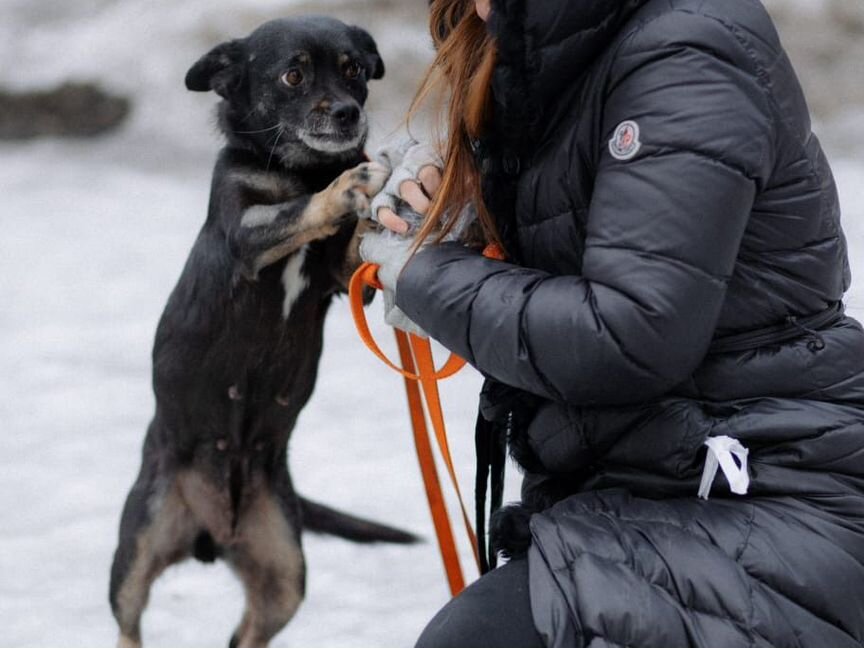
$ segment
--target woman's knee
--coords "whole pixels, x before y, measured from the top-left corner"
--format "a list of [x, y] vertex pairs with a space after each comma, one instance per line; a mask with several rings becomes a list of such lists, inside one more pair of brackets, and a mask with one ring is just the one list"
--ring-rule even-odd
[[463, 622], [449, 614], [442, 616], [448, 606], [444, 607], [426, 627], [416, 643], [414, 648], [462, 648], [466, 646], [464, 636], [473, 632]]
[[444, 606], [428, 624], [416, 644], [416, 648], [527, 648], [543, 648], [543, 643], [533, 624], [528, 587], [528, 569], [527, 560], [515, 560], [486, 575], [468, 587], [464, 592]]

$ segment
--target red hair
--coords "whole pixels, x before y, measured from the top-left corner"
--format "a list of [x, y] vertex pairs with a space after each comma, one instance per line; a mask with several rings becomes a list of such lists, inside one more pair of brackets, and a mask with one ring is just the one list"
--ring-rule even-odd
[[501, 243], [497, 228], [483, 201], [479, 170], [476, 165], [471, 142], [481, 136], [491, 117], [492, 109], [491, 81], [496, 61], [496, 46], [484, 22], [475, 12], [475, 0], [432, 0], [430, 7], [430, 29], [437, 54], [414, 99], [408, 115], [415, 115], [430, 96], [436, 95], [438, 121], [447, 128], [447, 139], [441, 146], [444, 163], [441, 187], [432, 201], [429, 213], [418, 235], [419, 242], [433, 235], [438, 242], [452, 229], [463, 208], [470, 204], [475, 206], [487, 242]]

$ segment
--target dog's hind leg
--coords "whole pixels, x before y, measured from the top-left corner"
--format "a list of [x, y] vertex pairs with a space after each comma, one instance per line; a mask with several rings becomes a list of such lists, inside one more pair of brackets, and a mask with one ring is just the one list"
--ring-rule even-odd
[[243, 583], [246, 595], [246, 608], [241, 621], [231, 640], [230, 648], [265, 648], [273, 637], [291, 620], [302, 601], [305, 587], [305, 566], [299, 538], [299, 530], [294, 522], [298, 517], [288, 512], [278, 496], [269, 491], [262, 491], [253, 497], [244, 511], [238, 525], [238, 542], [228, 549], [224, 556]]
[[140, 622], [143, 611], [146, 606], [151, 585], [166, 567], [189, 556], [194, 545], [198, 528], [183, 500], [175, 483], [155, 476], [155, 470], [149, 472], [145, 467], [128, 496], [121, 519], [120, 538], [111, 569], [110, 598], [112, 610], [120, 630], [118, 648], [139, 648], [141, 644]]

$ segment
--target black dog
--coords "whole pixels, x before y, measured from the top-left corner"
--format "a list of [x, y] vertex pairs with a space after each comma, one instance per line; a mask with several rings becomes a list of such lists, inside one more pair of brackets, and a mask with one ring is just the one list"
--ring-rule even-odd
[[228, 141], [215, 166], [208, 216], [158, 326], [153, 356], [156, 411], [144, 443], [142, 468], [125, 504], [111, 576], [110, 601], [120, 628], [120, 647], [140, 646], [140, 620], [151, 585], [164, 568], [192, 555], [204, 561], [224, 558], [244, 583], [248, 606], [230, 644], [238, 648], [262, 648], [293, 616], [304, 594], [304, 563], [300, 541], [300, 526], [362, 541], [412, 542], [414, 536], [340, 513], [297, 497], [287, 467], [287, 443], [298, 416], [313, 390], [322, 343], [323, 322], [333, 295], [342, 291], [357, 254], [357, 213], [382, 186], [389, 172], [383, 167], [364, 161], [366, 82], [383, 77], [384, 67], [372, 37], [364, 30], [330, 19], [317, 17], [268, 22], [247, 38], [224, 43], [200, 59], [187, 73], [186, 86], [193, 91], [215, 90], [222, 97], [218, 119]]

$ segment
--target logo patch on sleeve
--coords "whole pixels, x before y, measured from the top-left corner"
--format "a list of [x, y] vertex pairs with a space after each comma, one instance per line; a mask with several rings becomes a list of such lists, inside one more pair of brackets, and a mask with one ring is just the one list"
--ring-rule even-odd
[[638, 124], [634, 121], [629, 120], [623, 122], [618, 126], [609, 142], [609, 149], [612, 156], [616, 159], [622, 161], [627, 161], [635, 157], [641, 149], [642, 144], [640, 140], [640, 129]]

